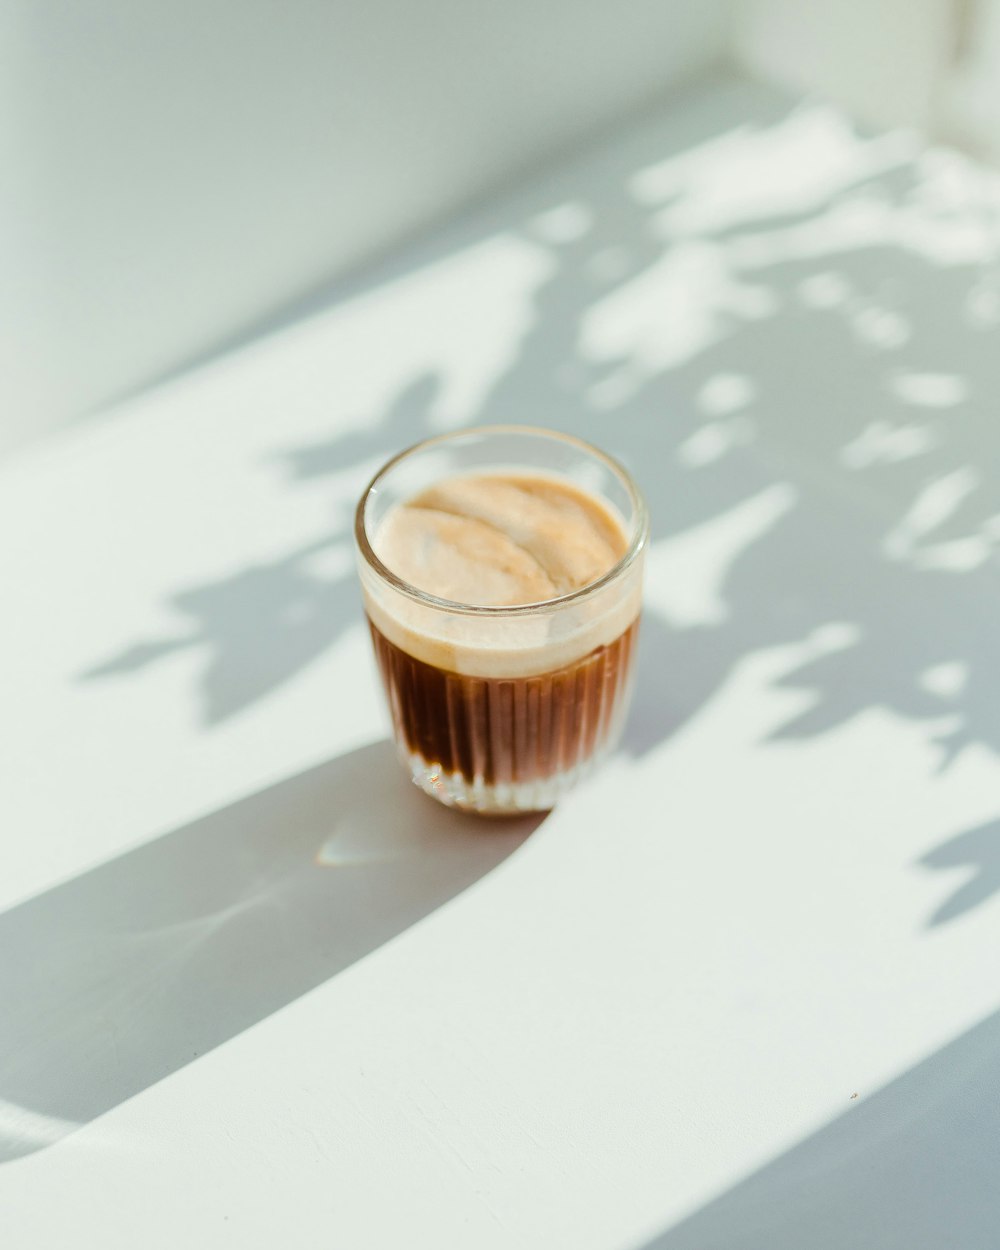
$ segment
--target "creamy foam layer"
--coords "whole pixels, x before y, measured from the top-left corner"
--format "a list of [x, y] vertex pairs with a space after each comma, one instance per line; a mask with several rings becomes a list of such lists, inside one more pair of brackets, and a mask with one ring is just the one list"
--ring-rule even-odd
[[[447, 478], [390, 510], [373, 538], [373, 548], [383, 563], [405, 582], [440, 598], [477, 606], [502, 607], [544, 602], [590, 585], [614, 567], [628, 549], [628, 535], [623, 521], [608, 504], [566, 479], [540, 474], [500, 472]], [[618, 582], [573, 605], [516, 617], [464, 615], [431, 609], [363, 575], [369, 617], [386, 637], [416, 658], [456, 672], [485, 676], [525, 676], [559, 668], [620, 636], [640, 611], [638, 566]]]
[[441, 598], [478, 606], [508, 606], [533, 603], [563, 595], [597, 580], [619, 560], [628, 546], [624, 527], [603, 502], [569, 482], [549, 476], [516, 474], [481, 474], [446, 479], [391, 510], [380, 527], [373, 546], [383, 563], [406, 582]]

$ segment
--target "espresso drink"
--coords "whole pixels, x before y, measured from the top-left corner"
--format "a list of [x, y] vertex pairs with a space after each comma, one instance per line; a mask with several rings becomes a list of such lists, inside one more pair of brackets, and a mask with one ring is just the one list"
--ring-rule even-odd
[[[628, 699], [638, 625], [638, 587], [597, 606], [582, 604], [571, 629], [555, 628], [552, 613], [493, 614], [488, 637], [483, 638], [482, 615], [448, 615], [447, 627], [421, 619], [404, 595], [380, 602], [366, 595], [371, 632], [396, 731], [414, 770], [444, 786], [444, 800], [485, 810], [551, 804], [560, 780], [571, 780], [614, 744]], [[620, 562], [629, 545], [624, 523], [598, 498], [565, 479], [538, 473], [498, 472], [448, 478], [396, 505], [383, 518], [372, 543], [379, 560], [398, 578], [428, 595], [473, 609], [521, 608], [560, 599], [597, 582]]]

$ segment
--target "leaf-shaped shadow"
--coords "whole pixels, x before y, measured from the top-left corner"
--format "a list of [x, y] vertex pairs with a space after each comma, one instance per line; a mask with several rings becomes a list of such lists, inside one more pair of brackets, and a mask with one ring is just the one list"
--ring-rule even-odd
[[1000, 891], [1000, 818], [959, 834], [921, 858], [920, 864], [935, 869], [950, 869], [967, 866], [971, 875], [937, 910], [928, 922], [928, 927], [936, 927], [964, 914], [988, 900]]
[[209, 725], [220, 723], [281, 686], [318, 657], [354, 622], [361, 620], [361, 606], [353, 575], [328, 578], [313, 570], [308, 557], [330, 545], [323, 541], [283, 558], [247, 567], [215, 582], [190, 587], [171, 596], [170, 606], [190, 621], [190, 628], [174, 637], [139, 640], [80, 675], [86, 681], [137, 671], [171, 654], [188, 649], [204, 650], [206, 657], [201, 686], [202, 720]]
[[441, 392], [441, 379], [433, 372], [424, 372], [406, 385], [377, 423], [343, 431], [328, 439], [292, 448], [274, 457], [294, 480], [309, 480], [343, 472], [347, 468], [374, 458], [383, 459], [434, 433], [430, 417], [431, 412]]
[[[341, 556], [352, 544], [348, 520], [328, 532], [276, 559], [257, 561], [218, 579], [185, 587], [166, 597], [170, 611], [184, 618], [184, 625], [173, 635], [140, 639], [80, 673], [80, 680], [89, 681], [124, 675], [145, 669], [172, 654], [188, 650], [199, 650], [205, 657], [201, 678], [201, 719], [205, 725], [220, 724], [280, 688], [328, 650], [351, 625], [363, 621], [361, 599], [350, 559], [348, 571], [331, 574], [324, 567], [325, 556]], [[382, 458], [431, 432], [430, 411], [441, 385], [434, 374], [423, 374], [404, 388], [381, 422], [369, 429], [349, 430], [323, 442], [296, 448], [279, 457], [294, 480], [322, 477], [354, 467], [373, 457]]]

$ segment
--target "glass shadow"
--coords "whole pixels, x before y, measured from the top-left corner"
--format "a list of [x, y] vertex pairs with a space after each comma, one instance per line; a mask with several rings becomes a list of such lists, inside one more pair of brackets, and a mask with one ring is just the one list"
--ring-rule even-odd
[[0, 915], [0, 1163], [51, 1144], [278, 1010], [389, 940], [482, 877], [515, 850], [544, 817], [538, 815], [489, 822], [444, 809], [418, 792], [404, 775], [389, 742], [375, 743], [310, 769], [119, 856]]

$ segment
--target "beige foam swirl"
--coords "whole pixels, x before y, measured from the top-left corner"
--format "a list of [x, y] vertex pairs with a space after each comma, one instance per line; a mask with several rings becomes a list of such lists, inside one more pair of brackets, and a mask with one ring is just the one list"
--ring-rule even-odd
[[565, 594], [597, 580], [621, 558], [628, 544], [624, 527], [603, 502], [569, 482], [552, 477], [505, 474], [482, 474], [444, 480], [389, 512], [375, 537], [375, 550], [386, 566], [413, 586], [439, 597], [477, 606], [507, 606], [537, 602]]
[[[541, 474], [495, 473], [446, 479], [389, 511], [374, 537], [373, 546], [381, 561], [405, 582], [440, 598], [476, 606], [498, 607], [540, 603], [588, 586], [606, 574], [623, 557], [629, 543], [624, 523], [606, 503], [567, 480]], [[620, 580], [571, 605], [512, 617], [450, 613], [416, 603], [362, 569], [366, 606], [373, 623], [391, 641], [416, 658], [462, 674], [500, 677], [525, 676], [557, 669], [622, 635], [639, 613], [641, 571], [638, 563]]]

